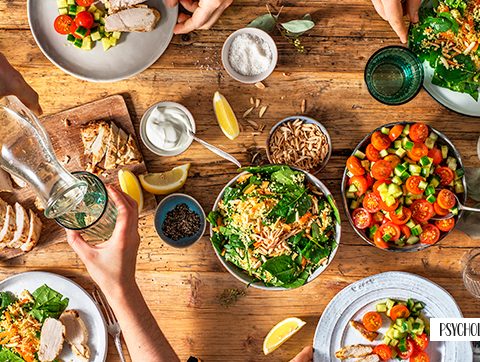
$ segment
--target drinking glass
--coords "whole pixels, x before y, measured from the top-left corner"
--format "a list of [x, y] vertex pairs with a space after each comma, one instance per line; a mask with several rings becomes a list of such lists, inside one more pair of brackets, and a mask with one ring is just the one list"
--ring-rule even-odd
[[465, 260], [463, 271], [463, 281], [466, 288], [475, 298], [480, 298], [480, 250], [475, 250], [475, 251], [466, 255]]
[[73, 208], [54, 219], [63, 227], [72, 230], [83, 232], [87, 235], [99, 240], [107, 240], [112, 234], [115, 226], [117, 215], [117, 209], [109, 197], [104, 184], [97, 176], [88, 172], [81, 171], [71, 173], [78, 179], [86, 183], [87, 189], [82, 201]]

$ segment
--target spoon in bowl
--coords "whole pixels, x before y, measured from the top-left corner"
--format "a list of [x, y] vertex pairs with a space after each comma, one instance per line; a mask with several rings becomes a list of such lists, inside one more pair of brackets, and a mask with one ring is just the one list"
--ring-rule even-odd
[[[462, 204], [456, 195], [454, 195], [456, 199], [457, 203], [457, 206], [459, 211], [463, 211], [480, 212], [480, 208], [478, 208], [468, 207]], [[451, 212], [446, 215], [442, 216], [435, 216], [430, 219], [435, 221], [448, 219], [454, 217], [453, 212], [452, 214]]]

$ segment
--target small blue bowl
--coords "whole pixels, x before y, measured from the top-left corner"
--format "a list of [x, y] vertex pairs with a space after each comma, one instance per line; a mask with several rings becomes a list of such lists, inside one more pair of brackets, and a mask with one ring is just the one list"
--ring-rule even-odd
[[[190, 246], [199, 240], [205, 232], [206, 228], [206, 218], [205, 213], [201, 205], [192, 197], [188, 195], [179, 193], [175, 193], [165, 197], [159, 204], [156, 210], [154, 223], [156, 231], [160, 238], [166, 243], [174, 247], [183, 248]], [[187, 205], [189, 209], [198, 214], [200, 218], [200, 228], [198, 232], [192, 236], [183, 238], [176, 241], [169, 238], [163, 233], [162, 227], [168, 212], [172, 211], [176, 206], [183, 203]]]

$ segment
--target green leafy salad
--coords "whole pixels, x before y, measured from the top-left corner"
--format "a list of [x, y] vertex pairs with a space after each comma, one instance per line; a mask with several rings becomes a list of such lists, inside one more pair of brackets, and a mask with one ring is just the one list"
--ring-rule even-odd
[[282, 165], [269, 165], [265, 166], [245, 168], [245, 172], [231, 186], [227, 187], [215, 211], [210, 212], [208, 218], [213, 230], [211, 242], [221, 256], [246, 272], [256, 280], [261, 281], [266, 285], [288, 288], [294, 288], [303, 285], [314, 271], [327, 263], [332, 252], [336, 247], [336, 223], [340, 223], [338, 211], [331, 196], [327, 198], [313, 185], [306, 180], [304, 173]]
[[471, 95], [477, 101], [479, 97], [480, 75], [480, 51], [479, 47], [480, 35], [480, 3], [475, 0], [434, 0], [423, 5], [419, 13], [420, 21], [416, 24], [412, 25], [409, 36], [409, 46], [419, 57], [423, 61], [427, 61], [434, 70], [432, 81], [433, 84], [455, 91]]

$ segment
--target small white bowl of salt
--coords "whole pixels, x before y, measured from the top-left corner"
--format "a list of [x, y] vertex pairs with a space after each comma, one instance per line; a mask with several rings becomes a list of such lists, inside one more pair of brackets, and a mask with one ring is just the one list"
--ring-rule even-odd
[[240, 82], [250, 84], [259, 82], [267, 78], [273, 71], [277, 65], [278, 55], [278, 51], [275, 43], [271, 36], [262, 30], [248, 27], [237, 30], [228, 37], [223, 46], [222, 53], [222, 61], [225, 69], [230, 76]]

